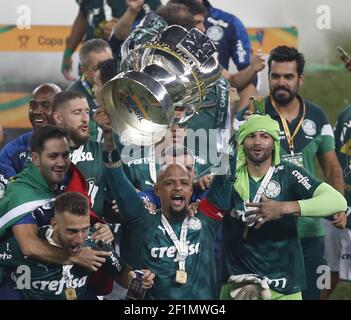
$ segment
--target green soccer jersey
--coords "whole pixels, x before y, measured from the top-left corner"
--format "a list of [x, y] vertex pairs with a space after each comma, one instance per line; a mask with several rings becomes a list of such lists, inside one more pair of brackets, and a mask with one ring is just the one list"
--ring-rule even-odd
[[[143, 7], [139, 13], [136, 19], [136, 21], [142, 19], [145, 14], [146, 13], [152, 10], [154, 11], [161, 5], [161, 1], [159, 0], [145, 0], [144, 3]], [[125, 12], [127, 8], [125, 1], [116, 1], [110, 0], [110, 5], [112, 9], [113, 16], [116, 17], [120, 18]]]
[[351, 106], [347, 106], [344, 110], [340, 115], [337, 121], [334, 132], [335, 134], [336, 150], [337, 156], [343, 170], [343, 174], [345, 186], [345, 197], [349, 206], [351, 206]]
[[[195, 217], [190, 219], [186, 240], [187, 246], [187, 255], [185, 263], [185, 270], [187, 274], [187, 282], [183, 284], [176, 283], [176, 272], [179, 268], [179, 255], [175, 246], [166, 231], [161, 221], [161, 213], [151, 214], [144, 207], [142, 202], [135, 192], [132, 186], [124, 174], [123, 169], [119, 168], [107, 169], [107, 174], [116, 197], [117, 203], [123, 216], [125, 231], [128, 235], [130, 241], [125, 248], [126, 243], [121, 243], [121, 254], [124, 261], [136, 268], [149, 268], [156, 276], [153, 288], [147, 292], [147, 299], [216, 299], [217, 295], [215, 279], [214, 247], [217, 222], [215, 219], [200, 212]], [[168, 221], [179, 240], [182, 221], [178, 222], [168, 219]], [[128, 257], [123, 256], [122, 250], [128, 251]]]
[[88, 189], [88, 194], [92, 202], [93, 210], [101, 217], [105, 216], [103, 214], [104, 200], [106, 199], [110, 199], [106, 189], [107, 187], [107, 180], [106, 175], [104, 169], [104, 164], [102, 158], [102, 150], [103, 146], [99, 143], [94, 141], [89, 140], [87, 144], [83, 145], [78, 148], [74, 149], [71, 148], [71, 160], [79, 169], [83, 174], [86, 180], [87, 185]]
[[[132, 184], [137, 190], [144, 191], [153, 189], [156, 182], [157, 174], [159, 167], [159, 162], [155, 158], [155, 154], [154, 147], [143, 147], [132, 145], [125, 145], [122, 154], [122, 159], [124, 166], [125, 173]], [[202, 171], [205, 164], [205, 159], [202, 158], [194, 153], [195, 163], [195, 170], [197, 174]]]
[[94, 36], [95, 29], [99, 26], [99, 24], [108, 18], [106, 14], [105, 10], [109, 10], [113, 16], [112, 4], [116, 1], [110, 0], [106, 0], [109, 7], [105, 7], [103, 0], [76, 0], [77, 4], [78, 2], [80, 12], [86, 16], [87, 23], [86, 30], [86, 34], [84, 40], [85, 41], [92, 39]]
[[[196, 114], [192, 117], [188, 124], [188, 132], [185, 144], [202, 160], [199, 164], [198, 173], [200, 175], [213, 166], [218, 162], [223, 149], [230, 137], [230, 122], [229, 103], [229, 97], [228, 90], [230, 85], [227, 80], [220, 78], [209, 91], [202, 104], [203, 108]], [[200, 138], [193, 139], [194, 135]]]
[[[4, 253], [4, 258], [0, 260], [0, 266], [9, 267], [12, 272], [11, 277], [15, 282], [16, 288], [22, 292], [24, 299], [37, 300], [67, 300], [66, 294], [67, 284], [65, 279], [64, 272], [65, 267], [69, 269], [69, 275], [73, 277], [71, 286], [74, 288], [78, 300], [85, 298], [87, 290], [87, 285], [90, 272], [86, 269], [78, 265], [66, 266], [48, 263], [23, 256], [19, 246], [14, 236], [10, 237], [0, 243], [0, 251]], [[103, 251], [110, 251], [110, 256], [106, 260], [102, 267], [104, 271], [114, 277], [119, 275], [125, 266], [113, 250], [111, 246], [104, 244]], [[53, 245], [51, 237], [53, 231], [50, 226], [45, 226], [39, 230], [39, 237], [48, 241]], [[102, 250], [93, 241], [89, 235], [83, 245], [93, 248], [95, 250]], [[90, 235], [95, 231], [91, 228]]]
[[[271, 289], [284, 294], [290, 294], [302, 291], [305, 286], [305, 277], [303, 265], [303, 257], [298, 236], [297, 220], [302, 218], [291, 216], [285, 216], [278, 220], [267, 222], [259, 229], [249, 228], [244, 240], [245, 222], [245, 211], [243, 201], [233, 187], [234, 183], [233, 178], [229, 179], [216, 175], [211, 188], [217, 188], [217, 190], [210, 190], [208, 197], [210, 201], [220, 208], [228, 211], [223, 220], [222, 249], [222, 282], [226, 283], [231, 275], [254, 273], [263, 278], [267, 278]], [[286, 161], [282, 161], [275, 171], [264, 192], [264, 196], [275, 201], [293, 201], [311, 198], [315, 190], [321, 184], [310, 173], [303, 168]], [[255, 181], [250, 176], [250, 201], [252, 201], [262, 181]]]
[[[299, 116], [290, 123], [288, 123], [290, 132], [293, 133], [301, 119], [303, 114], [303, 103], [306, 108], [304, 120], [294, 139], [294, 158], [289, 158], [306, 168], [313, 176], [315, 173], [315, 165], [316, 157], [322, 154], [335, 150], [335, 144], [333, 131], [326, 114], [322, 108], [298, 96], [300, 103], [300, 111]], [[320, 219], [305, 217], [298, 220], [299, 238], [310, 237], [324, 236], [324, 230]], [[271, 104], [270, 99], [266, 97], [265, 104], [265, 112], [280, 124], [280, 132], [281, 154], [283, 160], [290, 154], [287, 140], [285, 135], [283, 126], [279, 116]], [[247, 107], [237, 114], [234, 126], [236, 130], [243, 119], [244, 114], [247, 109]]]
[[[79, 6], [79, 10], [87, 17], [87, 22], [85, 41], [94, 38], [94, 33], [99, 24], [109, 18], [108, 14], [109, 15], [119, 18], [125, 13], [127, 7], [125, 1], [107, 0], [105, 5], [104, 0], [76, 0]], [[144, 4], [135, 21], [141, 20], [146, 13], [152, 10], [156, 10], [161, 4], [160, 0], [145, 0]]]

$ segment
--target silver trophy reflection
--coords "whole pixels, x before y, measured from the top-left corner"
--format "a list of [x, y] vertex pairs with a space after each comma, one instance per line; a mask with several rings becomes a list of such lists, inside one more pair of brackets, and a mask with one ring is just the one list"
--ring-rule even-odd
[[165, 135], [175, 108], [183, 108], [186, 113], [185, 118], [181, 119], [181, 123], [187, 121], [200, 108], [204, 98], [209, 89], [221, 75], [221, 67], [215, 57], [216, 49], [206, 35], [196, 29], [187, 30], [177, 25], [173, 25], [166, 28], [158, 39], [141, 45], [131, 52], [129, 56], [123, 61], [124, 71], [106, 83], [102, 91], [103, 102], [111, 117], [112, 126], [123, 139], [135, 144], [145, 146], [158, 143]]

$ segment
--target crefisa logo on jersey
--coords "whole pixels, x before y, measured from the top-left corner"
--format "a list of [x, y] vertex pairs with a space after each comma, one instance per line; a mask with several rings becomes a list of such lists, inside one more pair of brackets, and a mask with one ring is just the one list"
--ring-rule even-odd
[[268, 198], [275, 198], [279, 195], [281, 191], [281, 187], [279, 183], [276, 181], [270, 181], [267, 186], [264, 192], [264, 195]]
[[312, 136], [316, 134], [316, 127], [315, 123], [312, 120], [306, 119], [303, 121], [302, 128], [306, 135]]
[[[11, 274], [12, 280], [16, 283], [16, 287], [18, 290], [22, 290], [26, 289], [31, 290], [36, 290], [45, 291], [43, 290], [51, 291], [56, 296], [61, 294], [66, 286], [66, 281], [63, 276], [54, 280], [33, 280], [31, 276], [31, 270], [29, 266], [25, 265], [21, 265], [17, 267], [16, 271]], [[72, 283], [72, 288], [80, 288], [86, 286], [88, 276], [84, 276], [80, 278], [74, 278], [73, 276]]]

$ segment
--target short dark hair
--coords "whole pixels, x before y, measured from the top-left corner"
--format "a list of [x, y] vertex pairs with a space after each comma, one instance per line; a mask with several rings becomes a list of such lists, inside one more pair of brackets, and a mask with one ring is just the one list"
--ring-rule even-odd
[[62, 106], [67, 102], [78, 98], [79, 99], [86, 99], [86, 97], [83, 93], [76, 91], [62, 91], [55, 95], [54, 99], [53, 100], [53, 107], [52, 111], [55, 112]]
[[156, 11], [157, 15], [158, 15], [165, 20], [165, 22], [169, 25], [179, 25], [189, 30], [193, 28], [195, 26], [195, 22], [191, 13], [190, 12], [188, 7], [182, 4], [173, 3], [169, 3], [165, 6], [160, 6]]
[[110, 51], [111, 49], [108, 43], [108, 42], [102, 39], [90, 39], [83, 44], [79, 52], [79, 60], [81, 65], [87, 67], [88, 64], [90, 64], [89, 56], [91, 52], [98, 53], [99, 53], [109, 49]]
[[104, 84], [108, 81], [112, 79], [113, 77], [117, 75], [117, 65], [114, 59], [110, 59], [106, 60], [99, 62], [97, 67], [100, 72], [100, 77], [102, 84]]
[[88, 200], [85, 196], [80, 193], [76, 192], [64, 192], [57, 196], [55, 200], [55, 214], [62, 214], [66, 211], [72, 214], [80, 216], [84, 216], [88, 214], [89, 214], [89, 204]]
[[203, 14], [205, 17], [207, 14], [207, 10], [205, 6], [201, 3], [196, 0], [171, 0], [167, 3], [173, 3], [185, 5], [188, 9], [192, 15]]
[[31, 140], [30, 147], [32, 152], [36, 152], [40, 155], [44, 149], [44, 146], [45, 142], [51, 139], [61, 139], [66, 138], [68, 142], [68, 139], [67, 134], [65, 130], [56, 126], [52, 125], [45, 125], [43, 126], [38, 128], [34, 130]]
[[285, 46], [278, 46], [271, 51], [270, 54], [268, 61], [268, 73], [270, 73], [271, 69], [271, 65], [272, 61], [281, 62], [285, 62], [296, 61], [297, 65], [297, 72], [299, 76], [303, 74], [304, 69], [305, 61], [304, 55], [297, 50], [296, 48]]

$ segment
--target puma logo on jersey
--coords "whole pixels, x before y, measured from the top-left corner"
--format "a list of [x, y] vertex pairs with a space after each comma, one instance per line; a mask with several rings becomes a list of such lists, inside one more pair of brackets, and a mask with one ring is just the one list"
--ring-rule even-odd
[[162, 231], [165, 236], [166, 234], [166, 230], [160, 225], [157, 227]]
[[301, 174], [299, 171], [295, 170], [292, 172], [293, 176], [295, 176], [297, 178], [297, 182], [301, 184], [308, 190], [311, 188], [311, 184], [309, 182], [309, 178]]
[[[178, 262], [179, 260], [179, 255], [175, 246], [170, 246], [168, 247], [151, 248], [151, 256], [154, 258], [162, 258], [166, 257], [169, 258], [174, 258], [174, 262]], [[190, 241], [187, 241], [187, 246], [186, 255], [188, 256], [196, 254], [199, 254], [200, 244], [199, 242], [195, 244], [190, 244]]]
[[[38, 280], [32, 281], [31, 276], [31, 270], [29, 266], [25, 265], [21, 265], [17, 267], [16, 272], [11, 275], [16, 284], [16, 288], [20, 290], [29, 289], [39, 290], [42, 291], [47, 290], [52, 292], [56, 295], [60, 295], [66, 287], [66, 282], [62, 276], [60, 280], [53, 280], [49, 281], [43, 280]], [[88, 276], [85, 276], [81, 278], [73, 278], [71, 284], [73, 288], [80, 288], [86, 286]]]

